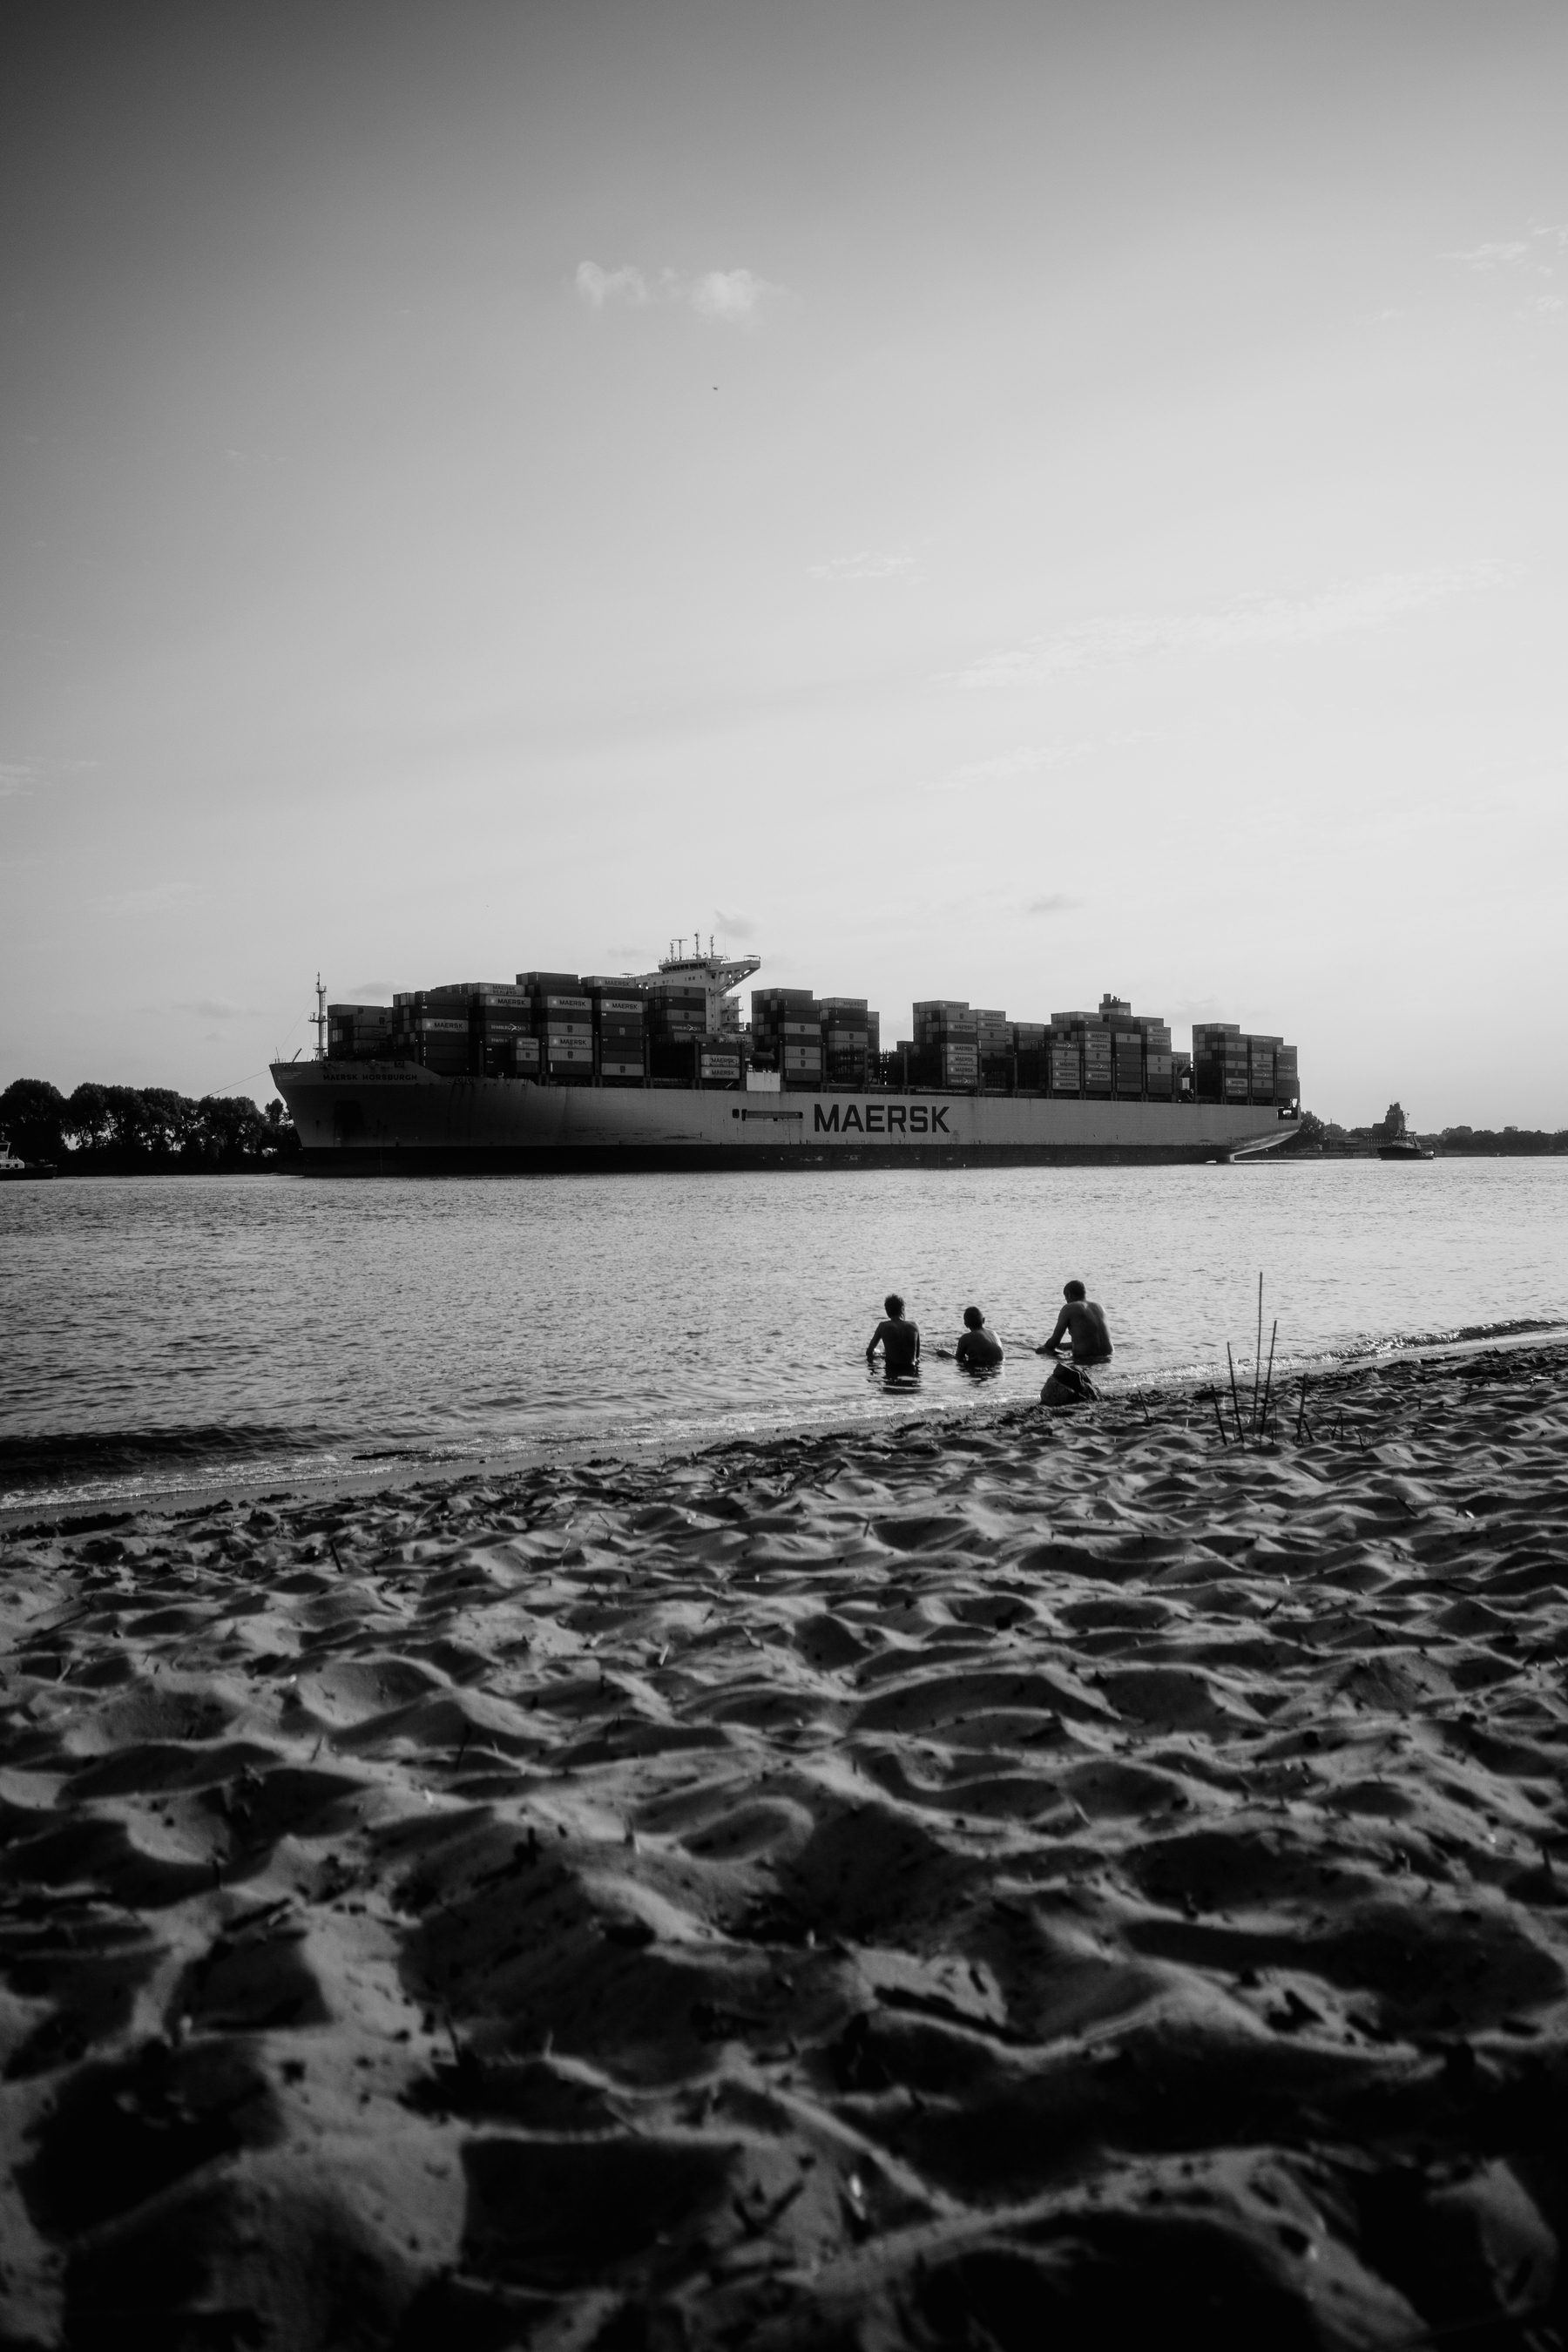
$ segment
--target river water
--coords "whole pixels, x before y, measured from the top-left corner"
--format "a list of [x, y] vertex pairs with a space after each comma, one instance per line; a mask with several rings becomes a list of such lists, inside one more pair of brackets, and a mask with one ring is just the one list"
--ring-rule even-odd
[[[0, 1189], [0, 1509], [95, 1507], [209, 1486], [268, 1486], [584, 1449], [611, 1454], [885, 1416], [984, 1412], [1037, 1395], [1047, 1366], [1029, 1349], [1050, 1331], [1065, 1278], [1079, 1276], [1106, 1311], [1117, 1349], [1109, 1385], [1139, 1387], [1223, 1374], [1227, 1339], [1249, 1379], [1262, 1271], [1266, 1343], [1278, 1316], [1277, 1379], [1368, 1350], [1568, 1321], [1568, 1160], [1089, 1169], [813, 1171], [376, 1181], [281, 1177], [74, 1180]], [[868, 1372], [862, 1351], [889, 1287], [902, 1291], [928, 1349], [918, 1392], [889, 1391]], [[1008, 1350], [999, 1377], [978, 1384], [931, 1351], [953, 1342], [967, 1304], [981, 1305]]]

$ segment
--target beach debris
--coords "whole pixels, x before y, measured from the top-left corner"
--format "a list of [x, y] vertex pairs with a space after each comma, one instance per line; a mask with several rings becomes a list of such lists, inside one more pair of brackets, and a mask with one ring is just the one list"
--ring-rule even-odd
[[1051, 1410], [1074, 1409], [1081, 1405], [1100, 1402], [1100, 1394], [1089, 1374], [1081, 1367], [1069, 1363], [1058, 1363], [1041, 1390], [1041, 1402]]

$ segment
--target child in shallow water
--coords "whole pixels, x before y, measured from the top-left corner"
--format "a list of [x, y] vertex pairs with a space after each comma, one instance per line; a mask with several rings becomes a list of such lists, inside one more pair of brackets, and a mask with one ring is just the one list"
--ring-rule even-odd
[[964, 1332], [958, 1340], [954, 1354], [955, 1360], [972, 1370], [992, 1370], [1002, 1362], [1004, 1352], [1001, 1343], [986, 1326], [983, 1311], [974, 1306], [969, 1306], [963, 1312]]

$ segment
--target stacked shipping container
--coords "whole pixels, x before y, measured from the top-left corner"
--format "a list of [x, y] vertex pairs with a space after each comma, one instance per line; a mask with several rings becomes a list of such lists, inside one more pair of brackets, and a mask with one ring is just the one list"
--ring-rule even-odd
[[823, 1007], [809, 990], [774, 989], [752, 992], [752, 1053], [774, 1060], [784, 1087], [818, 1088], [823, 1083]]
[[442, 991], [422, 991], [394, 995], [394, 1057], [412, 1059], [445, 1076], [468, 1076], [469, 1068], [468, 1024], [466, 1000], [456, 1003]]
[[455, 983], [395, 996], [391, 1048], [394, 1059], [415, 1059], [443, 1076], [537, 1076], [539, 1058], [533, 1044], [529, 1006], [522, 992], [508, 984], [476, 981]]
[[656, 1084], [689, 1086], [699, 1080], [704, 1043], [708, 1033], [708, 998], [705, 990], [695, 985], [661, 990], [650, 995], [647, 1001], [650, 1075]]
[[658, 989], [611, 976], [534, 971], [519, 973], [515, 984], [470, 981], [397, 994], [391, 1007], [338, 1003], [327, 1008], [330, 1058], [413, 1060], [443, 1076], [528, 1077], [568, 1084], [737, 1086], [751, 1055], [777, 1068], [785, 1087], [858, 1090], [881, 1085], [953, 1091], [987, 1090], [1167, 1100], [1191, 1096], [1212, 1102], [1290, 1107], [1300, 1100], [1297, 1049], [1280, 1038], [1222, 1022], [1194, 1024], [1193, 1055], [1173, 1053], [1169, 1026], [1158, 1016], [1136, 1015], [1124, 999], [1104, 995], [1097, 1010], [1057, 1013], [1047, 1024], [1009, 1021], [1005, 1013], [956, 1000], [923, 1000], [914, 1006], [914, 1039], [882, 1061], [879, 1017], [865, 1000], [776, 988], [753, 992], [751, 1040], [731, 1025], [713, 1033], [710, 992], [679, 978]]
[[363, 1059], [379, 1057], [390, 1049], [395, 1017], [391, 1007], [340, 1003], [327, 1006], [327, 1045], [329, 1059]]
[[603, 1085], [641, 1085], [647, 1071], [646, 1043], [646, 1001], [641, 992], [632, 990], [624, 979], [589, 974], [582, 983], [590, 1003], [595, 1050], [595, 1071]]
[[538, 971], [517, 974], [517, 990], [526, 998], [531, 1034], [539, 1047], [540, 1075], [556, 1083], [589, 1084], [594, 1076], [593, 1007], [577, 974]]
[[1277, 1036], [1242, 1032], [1237, 1024], [1207, 1023], [1194, 1026], [1193, 1082], [1194, 1094], [1201, 1101], [1269, 1104], [1284, 1108], [1299, 1101], [1297, 1050]]
[[1170, 1028], [1162, 1019], [1153, 1018], [1142, 1023], [1145, 1090], [1152, 1098], [1171, 1099], [1177, 1092], [1175, 1066]]
[[1048, 1091], [1049, 1075], [1047, 1026], [1043, 1024], [1015, 1023], [1010, 1025], [1014, 1055], [1014, 1080], [1018, 1091], [1039, 1093]]
[[826, 1087], [864, 1090], [870, 1079], [874, 1066], [878, 1017], [869, 1011], [868, 1000], [835, 996], [819, 999], [824, 1082]]
[[966, 1000], [923, 1000], [916, 1003], [913, 1009], [914, 1045], [910, 1072], [911, 1084], [935, 1086], [952, 1091], [972, 1091], [979, 1083], [979, 1032], [976, 1018]]
[[1001, 1009], [974, 1008], [973, 1013], [978, 1066], [978, 1084], [988, 1090], [1008, 1091], [1013, 1076], [1013, 1045], [1012, 1024]]
[[530, 1002], [524, 990], [516, 984], [486, 983], [471, 988], [467, 994], [470, 1032], [470, 1071], [489, 1076], [539, 1076], [542, 1054], [534, 1030]]

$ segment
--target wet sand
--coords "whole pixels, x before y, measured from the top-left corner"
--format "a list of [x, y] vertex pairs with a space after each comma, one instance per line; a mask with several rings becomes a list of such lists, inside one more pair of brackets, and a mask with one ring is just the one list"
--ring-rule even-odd
[[1558, 2240], [1568, 2224], [1568, 1411], [1559, 1345], [1364, 1370], [1310, 1399], [1313, 1433], [1245, 1451], [1189, 1399], [721, 1449], [681, 1463], [536, 1470], [517, 1478], [9, 1531], [2, 1540], [0, 2345], [204, 2347], [1002, 2347], [1200, 2341], [1209, 2347], [1558, 2343]]

